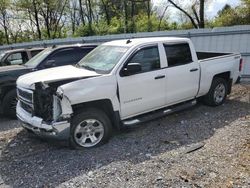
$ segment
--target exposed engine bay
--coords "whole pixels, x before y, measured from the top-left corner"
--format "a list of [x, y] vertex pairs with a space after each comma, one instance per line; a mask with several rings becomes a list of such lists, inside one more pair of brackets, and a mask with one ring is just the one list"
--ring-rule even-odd
[[61, 103], [64, 97], [57, 93], [57, 91], [58, 87], [65, 84], [79, 79], [66, 79], [68, 80], [63, 80], [49, 83], [45, 83], [41, 82], [35, 84], [35, 88], [33, 96], [34, 108], [34, 115], [38, 117], [40, 117], [46, 122], [52, 122], [61, 121], [63, 117], [59, 116], [62, 114], [62, 108]]

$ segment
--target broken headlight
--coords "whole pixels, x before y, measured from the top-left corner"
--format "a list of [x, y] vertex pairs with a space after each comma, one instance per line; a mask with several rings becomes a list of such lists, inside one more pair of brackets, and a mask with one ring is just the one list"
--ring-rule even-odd
[[54, 121], [58, 120], [61, 114], [62, 114], [61, 101], [59, 97], [54, 95], [53, 96], [53, 119]]

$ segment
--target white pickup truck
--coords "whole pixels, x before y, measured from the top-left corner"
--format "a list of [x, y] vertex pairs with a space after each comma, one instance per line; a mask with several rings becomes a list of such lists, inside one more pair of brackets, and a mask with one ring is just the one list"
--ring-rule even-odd
[[119, 40], [105, 43], [95, 49], [81, 60], [76, 66], [66, 66], [39, 71], [21, 76], [17, 81], [18, 102], [17, 107], [17, 116], [23, 123], [23, 127], [41, 136], [53, 137], [61, 139], [68, 139], [74, 148], [89, 148], [103, 144], [110, 138], [113, 129], [120, 129], [125, 126], [129, 126], [184, 109], [195, 105], [197, 98], [201, 98], [206, 105], [217, 106], [222, 104], [231, 90], [232, 86], [240, 76], [242, 63], [240, 54], [226, 53], [196, 52], [191, 41], [185, 38], [177, 38], [162, 37], [158, 38], [147, 38], [123, 40]]

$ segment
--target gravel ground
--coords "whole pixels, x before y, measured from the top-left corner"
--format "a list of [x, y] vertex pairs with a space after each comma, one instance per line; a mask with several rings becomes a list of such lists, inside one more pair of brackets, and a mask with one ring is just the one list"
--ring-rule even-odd
[[126, 132], [116, 134], [106, 145], [92, 149], [79, 151], [68, 149], [67, 144], [53, 141], [44, 141], [30, 135], [22, 129], [17, 121], [0, 118], [0, 187], [124, 187], [241, 187], [250, 187], [250, 89], [237, 85], [224, 105], [214, 108], [198, 104], [194, 108], [140, 125], [132, 128]]

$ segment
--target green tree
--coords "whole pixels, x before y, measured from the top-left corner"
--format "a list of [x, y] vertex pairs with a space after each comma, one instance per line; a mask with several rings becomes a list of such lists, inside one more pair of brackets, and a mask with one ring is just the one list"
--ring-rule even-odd
[[237, 15], [237, 11], [236, 9], [231, 7], [230, 5], [226, 4], [219, 12], [218, 10], [218, 14], [214, 20], [214, 21], [213, 25], [218, 27], [221, 26], [230, 26], [240, 24], [240, 20], [241, 20], [238, 14]]
[[3, 28], [4, 29], [4, 33], [7, 44], [9, 44], [10, 43], [9, 38], [9, 33], [8, 29], [9, 25], [9, 14], [8, 10], [10, 9], [10, 0], [0, 0], [0, 24]]
[[250, 0], [241, 0], [242, 4], [242, 7], [238, 9], [240, 9], [239, 13], [243, 19], [243, 24], [250, 24]]
[[241, 25], [246, 24], [250, 24], [250, 0], [242, 0], [242, 2], [240, 6], [235, 7], [231, 7], [231, 6], [227, 4], [219, 11], [218, 11], [217, 15], [213, 20], [211, 25], [214, 27], [224, 26]]

